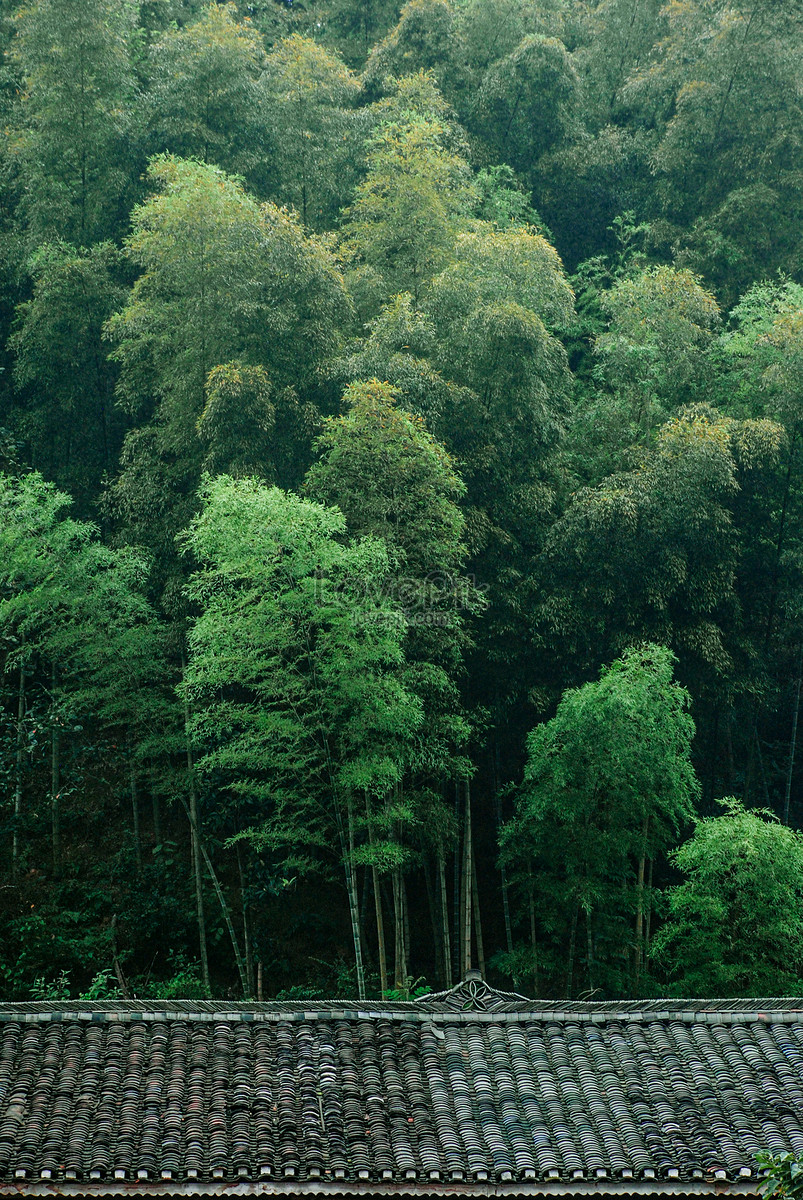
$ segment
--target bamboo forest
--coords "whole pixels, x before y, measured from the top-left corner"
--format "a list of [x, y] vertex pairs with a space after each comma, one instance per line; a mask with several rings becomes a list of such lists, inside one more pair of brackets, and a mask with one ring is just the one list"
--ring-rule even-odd
[[9, 1000], [149, 998], [411, 998], [480, 972], [498, 988], [551, 999], [800, 995], [803, 990], [803, 769], [799, 725], [803, 644], [803, 4], [797, 0], [241, 0], [2, 0], [0, 99], [0, 996]]

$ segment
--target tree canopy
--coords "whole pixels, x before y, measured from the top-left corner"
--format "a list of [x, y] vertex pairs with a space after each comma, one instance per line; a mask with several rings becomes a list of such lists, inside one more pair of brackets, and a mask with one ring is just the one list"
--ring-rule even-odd
[[[803, 27], [799, 2], [615, 0], [117, 0], [17, 0], [0, 15], [0, 792], [0, 995], [409, 995], [419, 987], [448, 987], [476, 966], [494, 983], [554, 998], [652, 996], [677, 988], [745, 992], [755, 957], [763, 991], [795, 988], [801, 971], [787, 917], [796, 905], [797, 830], [803, 826], [800, 719], [803, 690], [803, 208], [800, 203]], [[731, 870], [750, 904], [741, 910], [727, 885]]]

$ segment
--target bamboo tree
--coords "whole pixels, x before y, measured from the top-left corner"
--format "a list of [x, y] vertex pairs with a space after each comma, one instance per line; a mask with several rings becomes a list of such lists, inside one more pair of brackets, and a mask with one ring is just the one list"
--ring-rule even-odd
[[[565, 693], [553, 718], [537, 727], [529, 737], [529, 757], [514, 816], [502, 832], [503, 855], [528, 889], [535, 883], [539, 904], [547, 905], [551, 923], [560, 922], [567, 949], [566, 994], [575, 994], [578, 980], [578, 925], [581, 914], [610, 923], [608, 962], [597, 956], [596, 973], [617, 971], [616, 954], [631, 964], [618, 987], [636, 986], [643, 967], [646, 859], [668, 846], [683, 824], [692, 817], [700, 788], [690, 759], [694, 725], [687, 711], [691, 697], [673, 678], [673, 655], [663, 647], [646, 645], [629, 650], [602, 673], [601, 678]], [[636, 935], [635, 966], [632, 954], [633, 937], [621, 934], [632, 924], [634, 879]]]
[[799, 711], [800, 707], [801, 687], [803, 680], [803, 643], [801, 643], [797, 664], [796, 679], [794, 689], [794, 701], [792, 726], [790, 739], [788, 767], [786, 774], [783, 813], [783, 825], [789, 825], [790, 801], [794, 770]]
[[25, 662], [20, 660], [18, 681], [17, 700], [15, 765], [14, 780], [14, 794], [12, 844], [12, 877], [16, 883], [19, 877], [20, 867], [20, 852], [21, 840], [20, 836], [23, 808], [23, 772], [25, 745]]
[[[188, 702], [185, 697], [184, 708], [185, 749], [189, 802], [187, 813], [190, 827], [192, 867], [199, 941], [199, 949], [203, 987], [206, 995], [211, 996], [211, 985], [208, 961], [208, 953], [203, 893], [203, 879], [197, 807], [197, 792], [194, 757], [190, 733], [190, 715]], [[186, 674], [186, 662], [182, 654], [182, 675]]]
[[634, 965], [634, 992], [638, 994], [642, 966], [644, 959], [644, 920], [645, 898], [645, 868], [649, 834], [650, 816], [646, 815], [644, 819], [642, 830], [642, 842], [641, 851], [638, 858], [638, 866], [636, 892], [635, 946]]
[[477, 868], [476, 863], [476, 851], [473, 839], [472, 840], [471, 865], [472, 893], [472, 904], [477, 954], [477, 966], [484, 979], [486, 973], [486, 965], [479, 898]]
[[444, 949], [443, 955], [445, 975], [444, 982], [446, 988], [451, 988], [453, 984], [452, 961], [452, 952], [450, 935], [445, 855], [442, 846], [437, 850], [438, 880], [440, 904], [441, 935]]
[[135, 84], [130, 49], [136, 18], [136, 6], [128, 0], [99, 0], [91, 5], [75, 4], [70, 0], [44, 0], [20, 6], [15, 15], [16, 32], [12, 52], [21, 80], [11, 142], [20, 170], [23, 195], [22, 208], [36, 243], [62, 237], [83, 247], [119, 232], [114, 219], [131, 181], [125, 168], [131, 163], [129, 133]]
[[252, 942], [246, 887], [242, 845], [239, 841], [236, 846], [236, 852], [240, 890], [243, 928], [243, 944], [247, 984], [247, 996], [252, 998], [256, 996], [256, 985], [254, 969]]
[[465, 979], [472, 968], [472, 936], [473, 880], [472, 832], [470, 786], [467, 780], [463, 783], [464, 798], [464, 818], [461, 884], [461, 963], [460, 978]]
[[[229, 936], [237, 967], [244, 999], [249, 999], [248, 981], [245, 966], [232, 920], [230, 908], [207, 850], [201, 838], [197, 817], [197, 803], [194, 815], [192, 807], [182, 799], [182, 804], [185, 809], [194, 836], [193, 843], [193, 853], [199, 857], [193, 861], [199, 864], [202, 859], [214, 889]], [[192, 802], [192, 789], [190, 795]]]
[[[334, 840], [346, 889], [359, 995], [366, 995], [359, 915], [356, 796], [385, 796], [402, 775], [411, 738], [421, 723], [420, 703], [401, 684], [403, 623], [382, 590], [389, 567], [385, 550], [378, 541], [340, 542], [345, 527], [341, 513], [254, 483], [220, 477], [207, 484], [205, 509], [193, 522], [186, 541], [204, 565], [189, 588], [201, 611], [190, 632], [190, 655], [182, 691], [192, 699], [192, 728], [208, 748], [199, 762], [200, 770], [221, 772], [243, 813], [253, 813], [253, 826], [240, 832], [257, 848], [270, 845], [296, 873], [324, 869]], [[236, 681], [236, 700], [226, 690]]]
[[371, 805], [369, 793], [365, 791], [366, 821], [371, 852], [371, 862], [370, 866], [374, 899], [378, 954], [378, 963], [380, 979], [380, 993], [383, 997], [388, 989], [387, 951], [386, 946], [380, 880], [380, 876], [375, 855], [375, 838], [372, 817]]

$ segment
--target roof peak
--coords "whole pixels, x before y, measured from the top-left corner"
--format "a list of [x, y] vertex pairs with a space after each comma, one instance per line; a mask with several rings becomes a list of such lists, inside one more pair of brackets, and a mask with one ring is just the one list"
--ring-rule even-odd
[[543, 1000], [493, 988], [475, 971], [455, 987], [408, 1001], [307, 1000], [303, 1001], [153, 1000], [73, 1000], [54, 1002], [0, 1002], [0, 1020], [30, 1023], [69, 1021], [142, 1021], [189, 1020], [205, 1022], [402, 1019], [416, 1022], [437, 1020], [568, 1021], [586, 1022], [672, 1020], [727, 1024], [749, 1020], [803, 1021], [803, 997], [786, 997], [721, 999]]

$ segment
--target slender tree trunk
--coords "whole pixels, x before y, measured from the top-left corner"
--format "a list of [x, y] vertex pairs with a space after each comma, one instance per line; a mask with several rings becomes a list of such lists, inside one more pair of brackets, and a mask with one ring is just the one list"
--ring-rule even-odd
[[645, 932], [644, 945], [644, 953], [645, 963], [649, 955], [651, 928], [653, 872], [653, 860], [651, 857], [649, 861], [646, 902]]
[[21, 842], [20, 833], [23, 805], [23, 773], [25, 742], [24, 720], [25, 716], [25, 665], [20, 662], [17, 703], [17, 720], [15, 766], [14, 809], [14, 822], [12, 836], [12, 876], [15, 881], [19, 878], [20, 866], [20, 850]]
[[151, 766], [150, 775], [150, 783], [154, 845], [161, 845], [162, 839], [161, 816], [161, 808], [158, 790], [155, 784], [155, 769]]
[[754, 726], [755, 743], [757, 754], [757, 758], [765, 805], [769, 808], [771, 804], [763, 757], [757, 723]]
[[784, 492], [776, 540], [769, 600], [763, 645], [765, 654], [769, 647], [771, 640], [778, 594], [787, 518], [791, 493], [791, 484], [795, 469], [797, 452], [797, 435], [794, 435], [790, 445], [784, 487]]
[[61, 846], [61, 820], [60, 801], [61, 781], [60, 777], [61, 759], [61, 732], [55, 710], [56, 690], [56, 672], [54, 664], [51, 671], [53, 716], [51, 731], [51, 834], [53, 877], [57, 880], [61, 878], [62, 865]]
[[[348, 794], [346, 802], [345, 823], [332, 758], [328, 732], [322, 725], [318, 726], [332, 792], [332, 805], [344, 869], [354, 952], [356, 974], [359, 999], [364, 1000], [366, 996], [365, 976], [361, 934], [358, 888], [354, 859], [355, 849], [355, 835], [352, 796]], [[308, 648], [313, 664], [313, 679], [317, 693], [318, 685], [308, 636]]]
[[402, 910], [402, 925], [405, 969], [408, 975], [410, 970], [411, 958], [411, 935], [409, 915], [409, 907], [407, 891], [406, 875], [402, 872], [400, 875], [400, 891]]
[[644, 890], [646, 855], [646, 848], [649, 829], [649, 817], [645, 817], [642, 829], [642, 844], [638, 867], [636, 905], [635, 938], [634, 987], [634, 992], [638, 989], [641, 973], [643, 954], [644, 895]]
[[445, 974], [439, 909], [430, 861], [426, 858], [422, 867], [426, 890], [432, 933], [433, 943], [435, 951], [435, 961], [436, 979], [442, 980]]
[[260, 958], [257, 963], [257, 998], [258, 1002], [262, 1003], [264, 998], [263, 989], [263, 963]]
[[[530, 872], [528, 895], [530, 927], [530, 936], [532, 960], [533, 994], [537, 997], [540, 987], [538, 960], [538, 951], [535, 908], [534, 881]], [[518, 982], [514, 978], [514, 982], [518, 987]]]
[[716, 788], [716, 781], [718, 754], [719, 738], [720, 710], [717, 704], [710, 722], [706, 790], [706, 799], [709, 807], [713, 805]]
[[196, 862], [202, 861], [205, 866], [220, 906], [222, 915], [228, 931], [237, 968], [244, 999], [249, 998], [247, 974], [244, 960], [239, 948], [239, 944], [228, 904], [208, 853], [201, 838], [197, 822], [197, 816], [182, 798], [182, 803], [193, 831]]
[[464, 787], [465, 806], [464, 829], [463, 878], [462, 893], [463, 906], [462, 921], [462, 942], [463, 958], [461, 964], [461, 978], [465, 979], [472, 966], [472, 941], [471, 937], [472, 923], [472, 858], [472, 834], [470, 788], [469, 782], [465, 780]]
[[506, 868], [503, 863], [500, 868], [501, 872], [501, 886], [503, 913], [507, 951], [512, 956], [514, 948], [510, 907], [509, 898], [509, 886], [507, 876]]
[[[347, 840], [344, 838], [344, 859], [350, 916], [355, 956], [355, 962], [359, 999], [364, 1000], [366, 996], [365, 978], [360, 929], [358, 887], [354, 862], [355, 840], [352, 804], [350, 797], [347, 803]], [[339, 817], [339, 822], [342, 829], [342, 821]]]
[[370, 867], [366, 864], [363, 869], [363, 885], [360, 903], [360, 924], [361, 944], [365, 945], [367, 940], [367, 915], [370, 891], [373, 891], [372, 876]]
[[786, 777], [783, 814], [783, 824], [789, 825], [791, 791], [793, 779], [801, 690], [801, 685], [803, 674], [803, 642], [801, 642], [797, 666], [797, 677], [795, 687], [795, 696], [792, 727], [790, 741], [789, 760]]
[[387, 954], [379, 872], [375, 864], [372, 864], [372, 888], [374, 896], [378, 951], [378, 963], [380, 979], [380, 994], [383, 998], [389, 989], [387, 962]]
[[[202, 873], [196, 787], [193, 750], [190, 738], [189, 724], [190, 718], [188, 703], [185, 696], [183, 701], [186, 755], [189, 789], [189, 800], [188, 817], [190, 825], [197, 922], [199, 935], [199, 947], [203, 987], [207, 997], [211, 996], [211, 985], [208, 961], [208, 949], [203, 894], [203, 878]], [[186, 671], [186, 661], [182, 653], [182, 677]]]
[[401, 870], [395, 867], [392, 874], [395, 937], [394, 944], [394, 986], [396, 990], [403, 992], [407, 986], [408, 968], [405, 953], [404, 918]]
[[735, 777], [735, 758], [733, 744], [733, 734], [732, 729], [733, 717], [732, 710], [728, 710], [726, 725], [726, 743], [727, 757], [728, 779], [728, 790], [729, 794], [733, 790]]
[[190, 789], [190, 798], [188, 814], [191, 832], [193, 870], [199, 940], [199, 947], [203, 987], [207, 996], [211, 996], [211, 983], [209, 971], [207, 938], [203, 894], [203, 882], [198, 824], [197, 792], [195, 783], [193, 753], [188, 741], [187, 746], [187, 765]]
[[[389, 989], [387, 965], [387, 953], [381, 891], [381, 882], [378, 869], [372, 855], [371, 872], [372, 888], [374, 896], [375, 918], [377, 937], [377, 944], [378, 964], [380, 979], [380, 993], [383, 997]], [[375, 839], [370, 798], [366, 790], [365, 795], [366, 813], [369, 843], [372, 850], [375, 844]]]
[[458, 984], [462, 978], [462, 967], [463, 957], [462, 916], [464, 905], [462, 889], [463, 878], [462, 861], [463, 850], [460, 835], [460, 784], [455, 783], [455, 822], [458, 832], [455, 844], [453, 858], [453, 935], [454, 957], [454, 978]]
[[243, 945], [245, 961], [247, 988], [247, 995], [251, 997], [255, 996], [255, 989], [254, 966], [250, 928], [250, 924], [246, 894], [245, 872], [242, 855], [242, 843], [238, 841], [236, 847], [243, 927]]
[[199, 839], [199, 848], [218, 899], [230, 939], [237, 967], [244, 999], [249, 999], [249, 993], [247, 975], [244, 959], [240, 951], [230, 909], [206, 848]]
[[[505, 863], [501, 862], [500, 866], [502, 903], [507, 952], [512, 957], [514, 949], [509, 898], [509, 888]], [[499, 752], [498, 731], [495, 727], [494, 736], [494, 776], [495, 808], [497, 840], [502, 826], [502, 810], [500, 790], [501, 784], [499, 766]]]
[[110, 926], [110, 938], [112, 953], [113, 968], [120, 992], [123, 999], [130, 1000], [131, 996], [130, 990], [122, 970], [118, 955], [116, 933], [117, 913], [114, 912]]
[[142, 855], [139, 806], [136, 772], [132, 754], [129, 750], [130, 755], [129, 768], [129, 786], [132, 814], [132, 821], [135, 851], [135, 859], [137, 872], [142, 873]]
[[474, 914], [474, 922], [477, 952], [478, 967], [484, 979], [486, 972], [486, 967], [478, 890], [478, 880], [476, 862], [476, 856], [472, 838], [472, 859], [471, 863], [472, 873], [472, 898]]
[[440, 897], [441, 926], [444, 951], [444, 984], [447, 989], [453, 987], [452, 952], [450, 937], [448, 903], [445, 857], [442, 847], [438, 847], [438, 878]]
[[573, 990], [577, 927], [578, 923], [580, 906], [579, 903], [575, 903], [573, 910], [571, 923], [569, 948], [567, 970], [567, 977], [566, 998], [571, 1000]]
[[591, 912], [588, 908], [585, 913], [586, 919], [587, 951], [587, 968], [589, 993], [592, 994], [595, 990], [593, 964], [593, 938], [592, 929]]

